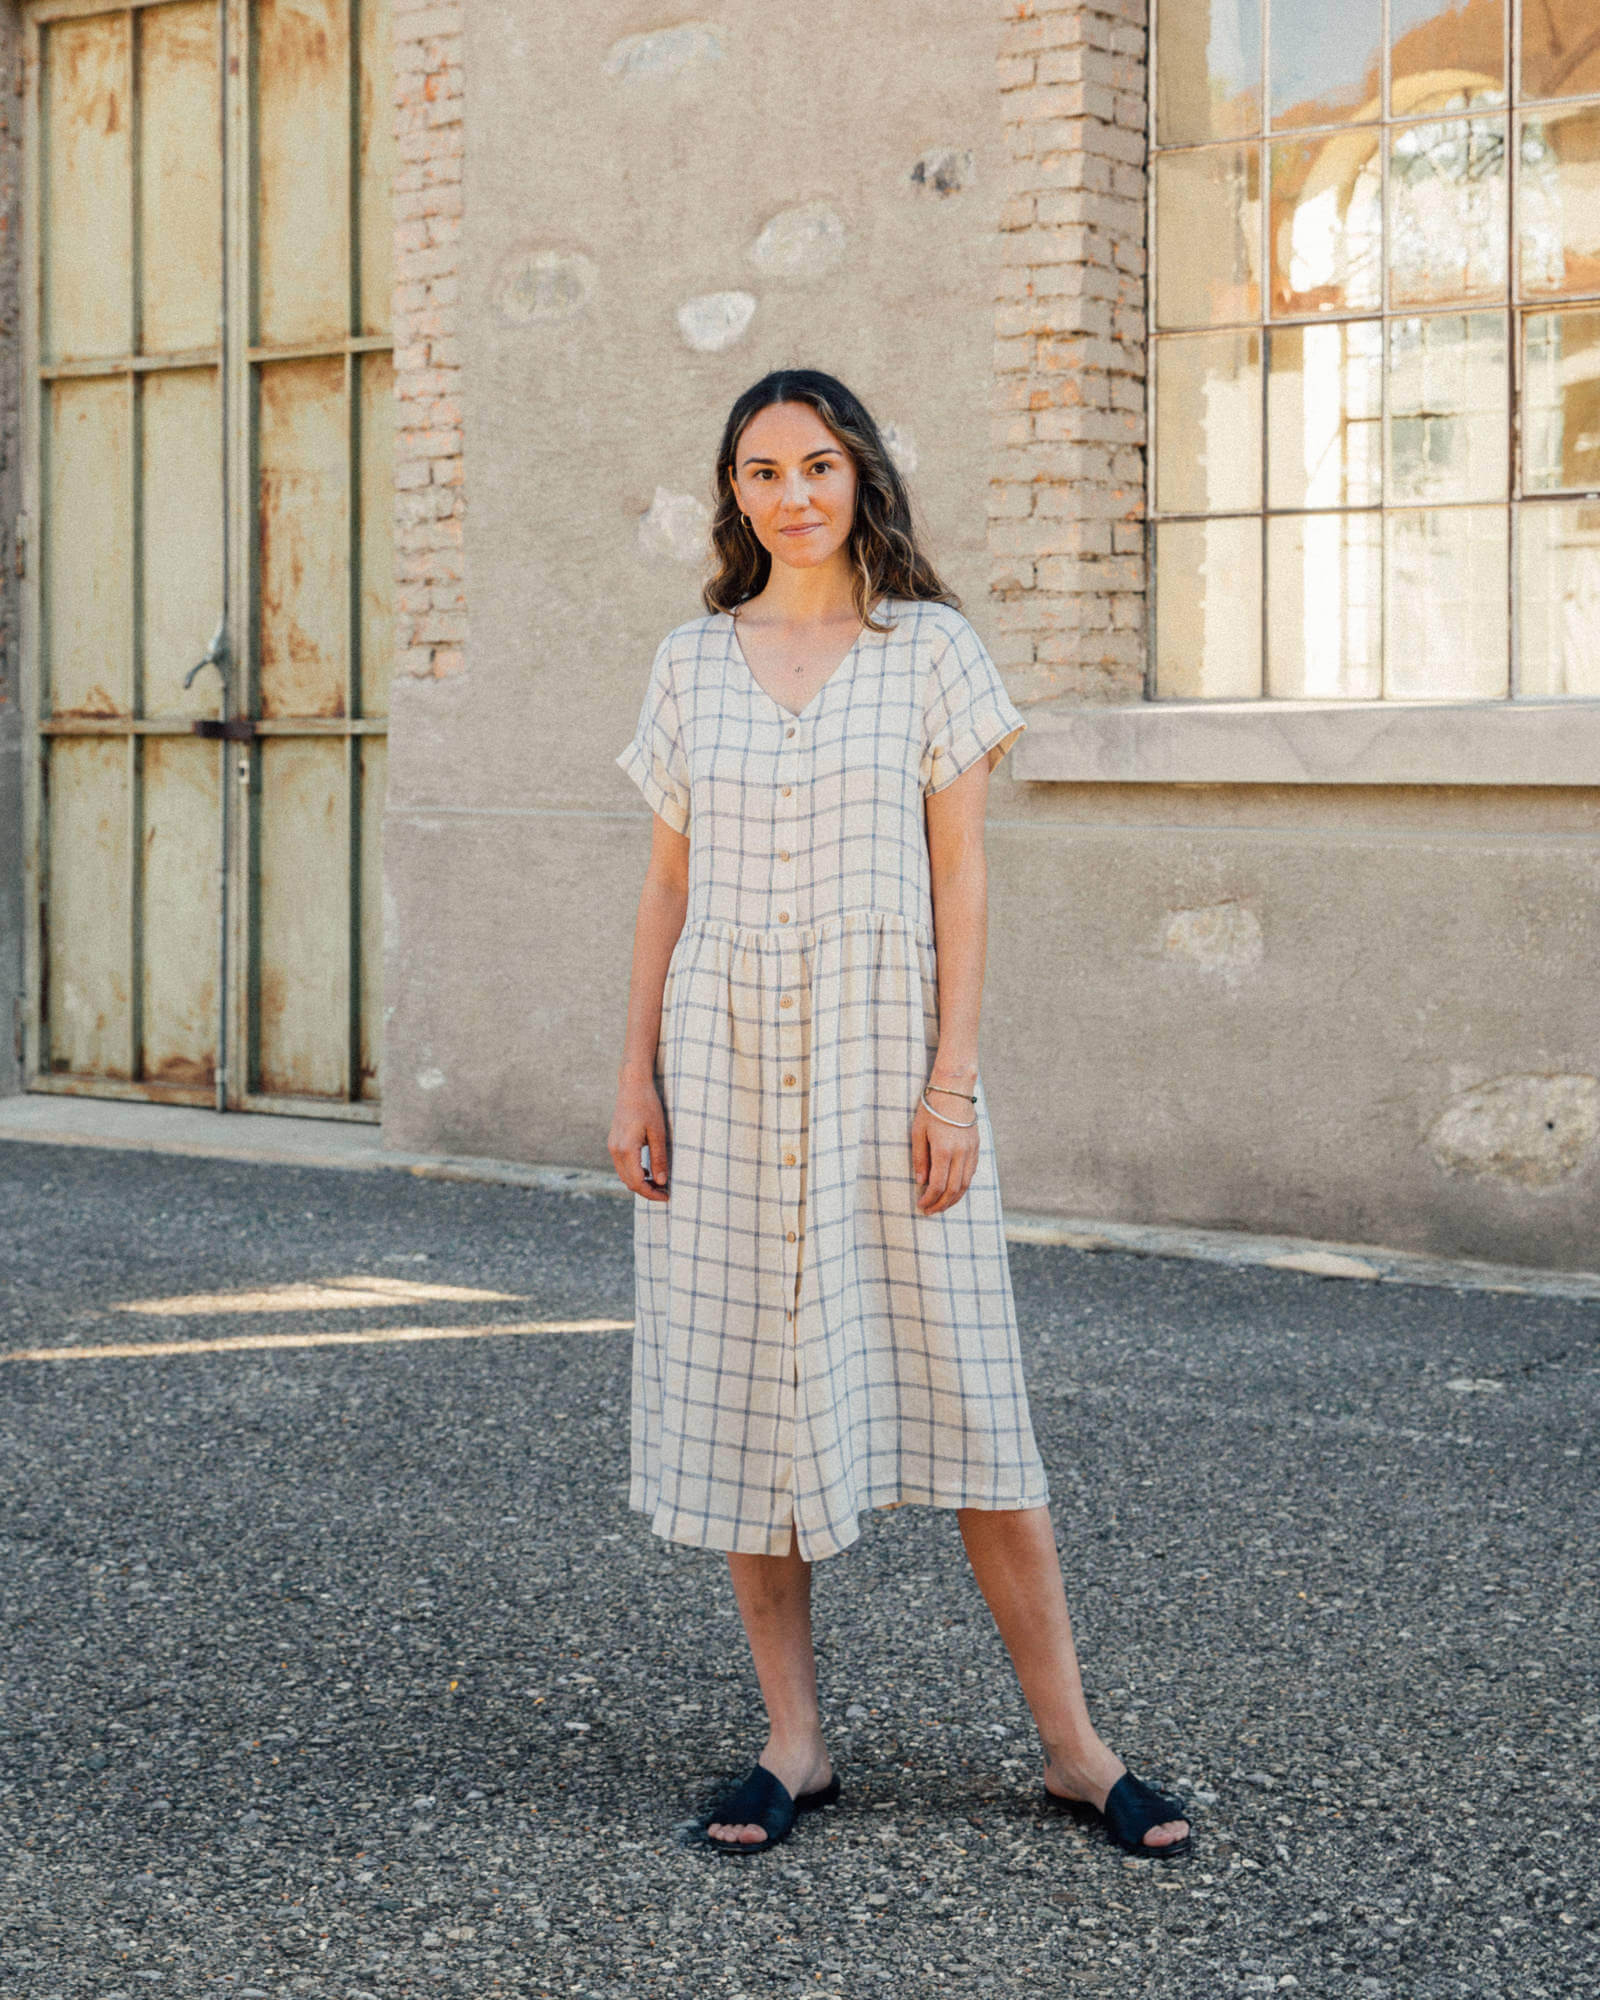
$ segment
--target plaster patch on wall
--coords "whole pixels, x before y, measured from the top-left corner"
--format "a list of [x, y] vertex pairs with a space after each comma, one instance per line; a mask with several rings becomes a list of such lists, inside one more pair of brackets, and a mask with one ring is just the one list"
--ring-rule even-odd
[[685, 22], [660, 30], [623, 37], [611, 45], [604, 64], [604, 73], [630, 83], [646, 83], [701, 76], [724, 59], [724, 30], [718, 25], [705, 22]]
[[427, 1067], [418, 1072], [415, 1079], [418, 1088], [425, 1092], [434, 1092], [443, 1087], [447, 1081], [445, 1074], [437, 1068]]
[[702, 295], [687, 301], [678, 308], [677, 321], [682, 337], [689, 347], [699, 352], [719, 353], [736, 344], [749, 327], [757, 302], [752, 294], [742, 291], [726, 291]]
[[1163, 954], [1231, 979], [1259, 964], [1265, 950], [1261, 925], [1255, 913], [1242, 903], [1229, 902], [1171, 912], [1162, 930]]
[[493, 287], [493, 296], [501, 318], [513, 325], [560, 323], [574, 318], [587, 307], [598, 285], [598, 271], [593, 261], [583, 253], [545, 249], [516, 252], [502, 267]]
[[709, 507], [694, 495], [672, 492], [658, 485], [650, 509], [639, 518], [638, 537], [640, 548], [647, 555], [686, 564], [702, 561], [707, 551], [711, 516]]
[[974, 175], [974, 157], [972, 151], [940, 147], [930, 149], [917, 160], [910, 172], [909, 179], [916, 188], [938, 197], [946, 197], [970, 185]]
[[766, 223], [747, 252], [751, 261], [770, 277], [799, 279], [822, 276], [837, 267], [845, 255], [846, 231], [838, 215], [823, 202], [812, 202], [779, 212]]
[[920, 459], [919, 451], [911, 432], [891, 422], [880, 426], [880, 433], [885, 447], [898, 470], [908, 478], [916, 472]]
[[1427, 1136], [1433, 1160], [1442, 1170], [1527, 1188], [1553, 1187], [1566, 1181], [1600, 1155], [1600, 1080], [1588, 1074], [1530, 1074], [1503, 1075], [1456, 1093]]

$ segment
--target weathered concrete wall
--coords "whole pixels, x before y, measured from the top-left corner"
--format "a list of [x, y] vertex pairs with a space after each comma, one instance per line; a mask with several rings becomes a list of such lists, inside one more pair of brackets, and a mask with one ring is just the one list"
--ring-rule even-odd
[[604, 1161], [633, 914], [649, 821], [612, 759], [632, 731], [655, 643], [669, 626], [696, 614], [711, 460], [727, 406], [747, 383], [778, 362], [821, 365], [854, 384], [896, 436], [942, 562], [965, 599], [984, 616], [993, 327], [1007, 152], [996, 81], [997, 23], [962, 0], [906, 0], [867, 9], [839, 0], [790, 18], [756, 0], [730, 0], [697, 22], [612, 3], [578, 10], [547, 0], [488, 0], [468, 10], [462, 67], [467, 105], [461, 317], [464, 368], [467, 644], [460, 670], [397, 683], [386, 842], [392, 907], [385, 1132], [395, 1144], [441, 1145], [551, 1160]]
[[23, 982], [22, 745], [20, 701], [20, 589], [13, 555], [15, 526], [21, 503], [20, 450], [21, 443], [20, 198], [21, 101], [13, 92], [21, 27], [18, 9], [0, 5], [0, 1096], [21, 1089], [20, 1028]]
[[[694, 613], [709, 458], [731, 397], [774, 362], [810, 362], [843, 374], [896, 430], [943, 563], [1025, 704], [1130, 698], [1142, 685], [1142, 175], [1132, 103], [1143, 86], [1140, 0], [980, 14], [959, 1], [826, 6], [794, 21], [747, 0], [666, 25], [631, 6], [500, 0], [467, 20], [462, 342], [468, 642], [397, 686], [387, 863], [391, 909], [386, 1135], [392, 1143], [603, 1166], [647, 816], [611, 760], [631, 729], [656, 638]], [[1352, 787], [1019, 785], [1002, 765], [991, 803], [992, 915], [984, 1057], [1008, 1202], [1019, 1209], [1277, 1230], [1557, 1266], [1600, 1262], [1600, 792]]]

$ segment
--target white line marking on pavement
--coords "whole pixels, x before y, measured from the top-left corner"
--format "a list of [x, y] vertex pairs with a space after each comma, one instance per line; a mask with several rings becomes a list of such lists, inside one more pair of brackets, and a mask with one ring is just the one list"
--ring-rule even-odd
[[150, 1342], [0, 1351], [0, 1363], [82, 1361], [369, 1344], [391, 1344], [565, 1333], [599, 1333], [632, 1331], [633, 1322], [614, 1319], [590, 1319], [506, 1323], [448, 1327], [408, 1327], [248, 1335], [208, 1340]]
[[351, 1310], [411, 1303], [451, 1302], [484, 1303], [515, 1301], [525, 1295], [386, 1277], [352, 1276], [315, 1282], [290, 1282], [255, 1291], [192, 1295], [127, 1302], [112, 1306], [112, 1310], [158, 1316], [207, 1316], [228, 1313], [258, 1313], [309, 1310]]

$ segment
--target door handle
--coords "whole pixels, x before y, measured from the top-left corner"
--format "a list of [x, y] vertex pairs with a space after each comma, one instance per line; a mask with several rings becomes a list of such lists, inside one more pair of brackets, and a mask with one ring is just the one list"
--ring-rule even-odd
[[225, 617], [220, 618], [205, 652], [189, 671], [182, 686], [187, 690], [201, 671], [208, 666], [216, 668], [226, 690], [228, 653]]

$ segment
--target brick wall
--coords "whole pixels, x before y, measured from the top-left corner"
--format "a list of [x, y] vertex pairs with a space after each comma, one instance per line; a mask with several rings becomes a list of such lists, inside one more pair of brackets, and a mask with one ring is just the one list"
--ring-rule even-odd
[[395, 203], [394, 361], [397, 408], [396, 461], [397, 555], [396, 672], [437, 678], [464, 671], [467, 622], [464, 588], [458, 260], [462, 217], [462, 0], [393, 0], [398, 160]]
[[996, 311], [995, 440], [989, 531], [995, 650], [1015, 699], [1129, 700], [1142, 696], [1145, 664], [1144, 545], [1146, 0], [1013, 0], [1004, 15], [998, 73], [1011, 158], [1003, 227], [1003, 263]]

